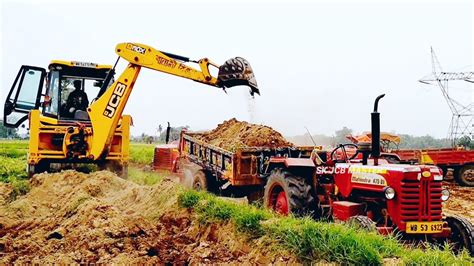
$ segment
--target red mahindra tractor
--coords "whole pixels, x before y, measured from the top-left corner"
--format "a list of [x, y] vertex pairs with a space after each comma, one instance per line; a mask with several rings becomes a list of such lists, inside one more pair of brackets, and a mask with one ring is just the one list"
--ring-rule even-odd
[[[376, 98], [371, 116], [372, 128], [372, 142], [340, 145], [331, 152], [321, 151], [312, 152], [311, 158], [270, 158], [268, 166], [271, 170], [266, 182], [264, 194], [264, 204], [280, 213], [311, 214], [317, 217], [323, 217], [336, 220], [353, 222], [368, 230], [376, 230], [383, 234], [395, 233], [404, 239], [425, 240], [442, 243], [447, 242], [452, 244], [454, 250], [458, 251], [464, 248], [473, 256], [474, 252], [474, 228], [471, 222], [460, 216], [443, 216], [442, 203], [450, 197], [449, 191], [442, 187], [443, 173], [437, 166], [428, 165], [393, 164], [381, 157], [380, 146], [380, 115], [377, 110], [379, 100], [385, 95], [381, 95]], [[355, 148], [356, 152], [347, 152]]]

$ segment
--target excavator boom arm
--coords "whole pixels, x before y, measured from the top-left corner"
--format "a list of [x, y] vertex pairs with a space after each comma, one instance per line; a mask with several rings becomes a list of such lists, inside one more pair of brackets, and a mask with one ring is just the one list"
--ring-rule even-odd
[[206, 58], [199, 60], [198, 63], [201, 69], [198, 70], [170, 57], [173, 56], [182, 60], [179, 61], [183, 61], [188, 58], [167, 53], [162, 52], [144, 44], [128, 43], [121, 43], [116, 46], [116, 53], [130, 63], [158, 71], [192, 80], [209, 85], [220, 87], [218, 79], [212, 76], [209, 71], [209, 65], [211, 62]]
[[[259, 93], [252, 69], [246, 60], [239, 57], [228, 60], [221, 66], [217, 66], [206, 58], [197, 61], [200, 68], [199, 70], [178, 61], [177, 60], [183, 61], [187, 58], [168, 53], [164, 53], [149, 46], [135, 43], [121, 43], [116, 46], [116, 53], [130, 63], [119, 77], [95, 102], [91, 104], [87, 111], [91, 120], [93, 135], [92, 144], [89, 150], [88, 155], [91, 160], [95, 160], [106, 156], [118, 124], [141, 68], [144, 67], [165, 73], [192, 80], [215, 87], [227, 88], [239, 85], [246, 85], [250, 87], [252, 96], [255, 93]], [[218, 78], [212, 76], [209, 70], [209, 64], [219, 68]]]

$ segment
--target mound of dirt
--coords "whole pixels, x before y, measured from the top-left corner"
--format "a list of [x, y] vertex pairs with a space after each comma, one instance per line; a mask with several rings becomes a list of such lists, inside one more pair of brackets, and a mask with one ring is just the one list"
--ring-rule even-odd
[[254, 124], [232, 118], [232, 119], [225, 121], [212, 131], [203, 134], [197, 137], [201, 140], [229, 151], [234, 151], [239, 148], [246, 147], [271, 147], [273, 148], [295, 146], [289, 142], [278, 132], [267, 126]]
[[474, 223], [474, 204], [472, 204], [474, 197], [474, 187], [463, 187], [457, 184], [446, 182], [444, 182], [444, 186], [450, 191], [451, 195], [449, 199], [443, 205], [443, 212], [448, 215], [459, 215], [464, 217]]
[[118, 177], [114, 174], [104, 171], [86, 174], [70, 170], [59, 173], [36, 175], [30, 182], [32, 188], [30, 192], [14, 201], [9, 200], [10, 189], [4, 185], [0, 190], [0, 264], [52, 263], [71, 264], [83, 263], [130, 264], [170, 263], [187, 264], [240, 262], [244, 263], [255, 262], [270, 263], [276, 260], [287, 261], [284, 257], [272, 258], [251, 248], [241, 236], [236, 236], [231, 224], [215, 224], [203, 225], [186, 210], [180, 210], [177, 205], [177, 194], [181, 188], [174, 182], [166, 180], [155, 186], [141, 186]]

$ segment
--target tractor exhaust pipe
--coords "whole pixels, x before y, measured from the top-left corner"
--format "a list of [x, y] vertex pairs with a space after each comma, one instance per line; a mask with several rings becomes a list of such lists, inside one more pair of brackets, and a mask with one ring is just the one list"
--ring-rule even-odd
[[380, 95], [375, 99], [373, 112], [371, 114], [371, 123], [372, 145], [372, 157], [374, 160], [374, 165], [378, 165], [378, 160], [380, 156], [380, 114], [378, 111], [378, 104], [379, 100], [385, 96], [385, 94], [381, 94], [383, 95]]
[[165, 143], [167, 144], [169, 143], [170, 133], [171, 129], [170, 124], [171, 123], [167, 122], [168, 126], [167, 124], [166, 134]]

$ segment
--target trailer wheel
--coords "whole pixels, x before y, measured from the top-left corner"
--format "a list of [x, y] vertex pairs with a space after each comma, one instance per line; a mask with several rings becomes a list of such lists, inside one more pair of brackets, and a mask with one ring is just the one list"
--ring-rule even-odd
[[375, 224], [369, 217], [361, 215], [356, 215], [358, 216], [353, 216], [348, 219], [348, 224], [363, 230], [370, 232], [374, 232], [376, 231], [376, 227]]
[[471, 256], [474, 256], [474, 227], [472, 223], [466, 219], [462, 217], [456, 216], [451, 216], [446, 218], [448, 225], [451, 229], [451, 236], [447, 239], [448, 243], [452, 244], [453, 249], [455, 252], [459, 252], [463, 249], [467, 250]]
[[296, 176], [286, 171], [283, 171], [278, 168], [273, 170], [265, 185], [264, 198], [264, 202], [265, 206], [281, 214], [287, 215], [291, 213], [299, 216], [307, 214], [311, 212], [314, 203], [314, 199], [310, 193], [311, 187], [304, 178]]
[[208, 184], [207, 180], [206, 175], [202, 170], [198, 171], [197, 171], [193, 178], [193, 181], [192, 188], [197, 191], [208, 191]]
[[458, 172], [458, 180], [461, 185], [470, 186], [474, 186], [474, 165], [464, 165]]

